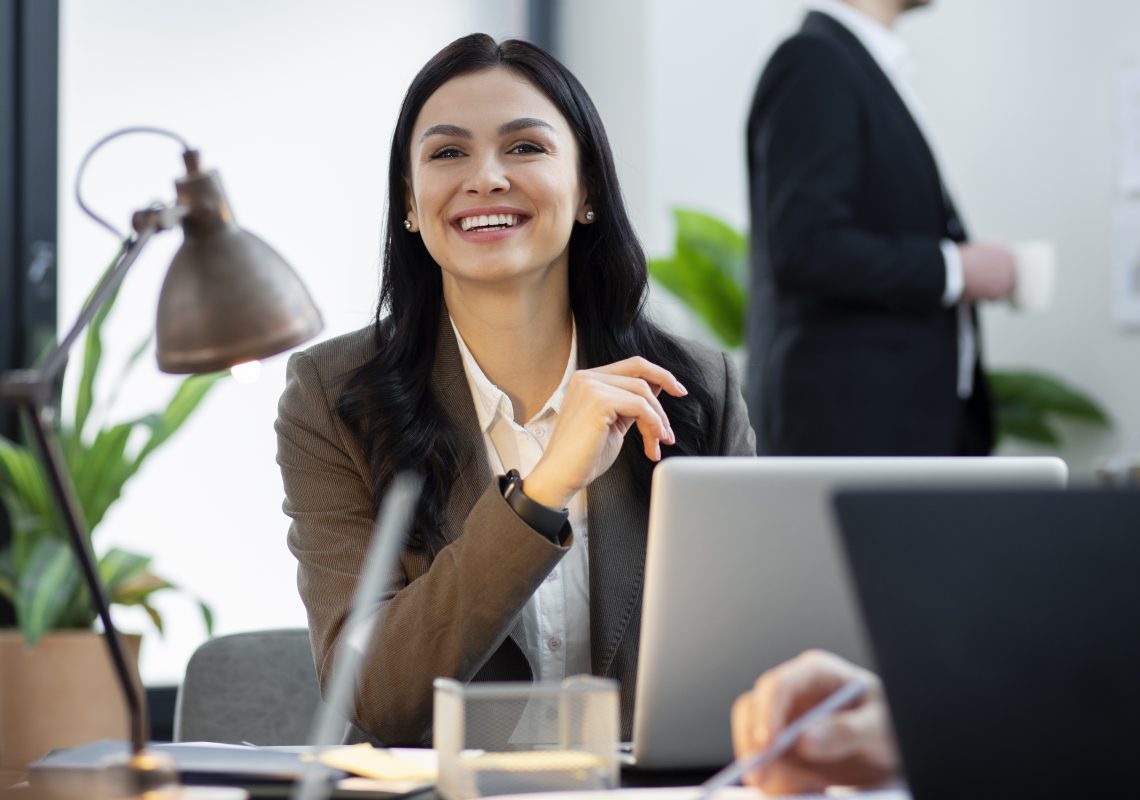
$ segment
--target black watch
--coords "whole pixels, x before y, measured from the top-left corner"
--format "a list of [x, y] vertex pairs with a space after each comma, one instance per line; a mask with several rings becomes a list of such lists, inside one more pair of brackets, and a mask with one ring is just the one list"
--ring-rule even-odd
[[518, 469], [511, 469], [504, 475], [499, 477], [500, 490], [507, 503], [525, 523], [552, 542], [561, 545], [565, 538], [568, 526], [568, 511], [555, 509], [542, 504], [527, 496], [522, 489], [522, 479]]

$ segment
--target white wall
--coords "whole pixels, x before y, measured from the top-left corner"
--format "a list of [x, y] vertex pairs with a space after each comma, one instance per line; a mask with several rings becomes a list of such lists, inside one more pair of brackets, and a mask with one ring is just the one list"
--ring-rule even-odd
[[[1078, 479], [1091, 476], [1097, 463], [1140, 435], [1140, 336], [1115, 326], [1109, 314], [1109, 225], [1115, 192], [1115, 70], [1140, 58], [1140, 4], [1124, 0], [1090, 3], [1079, 0], [946, 0], [904, 16], [897, 29], [911, 46], [917, 72], [912, 78], [967, 223], [975, 239], [1012, 240], [1045, 237], [1056, 242], [1060, 256], [1057, 297], [1051, 311], [1036, 317], [993, 306], [982, 313], [990, 366], [1049, 370], [1099, 397], [1117, 422], [1115, 435], [1071, 427], [1063, 453]], [[605, 0], [564, 3], [564, 60], [585, 82], [604, 117], [616, 151], [634, 155], [619, 165], [637, 225], [651, 255], [670, 251], [673, 234], [669, 209], [677, 204], [705, 209], [743, 228], [748, 222], [744, 127], [755, 82], [772, 48], [800, 24], [802, 0], [706, 0], [696, 7], [681, 0], [644, 0], [633, 20], [611, 13]], [[660, 290], [653, 293], [655, 308], [681, 331], [701, 333]]]
[[[525, 33], [525, 4], [520, 0], [400, 2], [393, 0], [242, 0], [199, 0], [193, 4], [144, 0], [68, 0], [62, 4], [61, 57], [60, 320], [69, 321], [116, 247], [113, 238], [82, 216], [72, 199], [72, 183], [83, 151], [105, 133], [133, 123], [170, 127], [201, 149], [204, 166], [219, 169], [239, 222], [272, 243], [299, 272], [324, 312], [327, 337], [366, 325], [374, 309], [388, 146], [399, 103], [412, 76], [432, 54], [455, 37], [480, 29], [498, 37]], [[213, 604], [219, 632], [306, 624], [295, 586], [295, 561], [284, 546], [287, 527], [272, 424], [284, 379], [284, 356], [268, 362], [258, 383], [245, 387], [229, 381], [215, 392], [181, 435], [153, 457], [96, 534], [97, 549], [115, 545], [155, 555], [155, 570]], [[94, 161], [84, 185], [89, 204], [125, 228], [131, 212], [156, 199], [171, 200], [180, 165], [178, 145], [153, 137], [131, 137], [110, 145]], [[119, 362], [151, 327], [161, 277], [181, 235], [172, 232], [154, 241], [129, 278], [105, 335], [109, 362]], [[143, 678], [149, 684], [179, 682], [187, 658], [205, 635], [192, 601], [169, 593], [156, 601], [166, 615], [167, 637], [146, 636], [142, 659]], [[112, 416], [118, 421], [154, 408], [172, 391], [177, 379], [159, 375], [151, 359], [137, 369]], [[149, 631], [145, 616], [127, 611], [115, 615], [124, 627]]]
[[[523, 32], [522, 0], [404, 2], [357, 0], [311, 3], [300, 0], [202, 0], [192, 5], [142, 0], [66, 0], [61, 35], [61, 320], [69, 320], [115, 247], [111, 238], [80, 215], [70, 197], [71, 183], [83, 151], [102, 134], [126, 124], [171, 126], [201, 148], [205, 165], [219, 168], [240, 222], [275, 245], [302, 274], [325, 314], [328, 336], [364, 325], [374, 309], [386, 150], [399, 99], [415, 70], [445, 42], [477, 28], [499, 36]], [[1062, 255], [1057, 301], [1049, 314], [1034, 318], [994, 308], [985, 312], [987, 350], [991, 364], [1049, 369], [1084, 387], [1104, 401], [1119, 423], [1115, 436], [1075, 431], [1065, 454], [1079, 476], [1140, 431], [1140, 339], [1113, 326], [1108, 313], [1109, 214], [1114, 197], [1114, 70], [1140, 56], [1140, 6], [1128, 0], [944, 0], [899, 25], [917, 60], [916, 85], [970, 227], [977, 238], [1051, 237]], [[705, 0], [698, 8], [678, 0], [565, 0], [562, 4], [563, 58], [587, 86], [607, 123], [634, 218], [651, 255], [671, 246], [670, 206], [697, 206], [742, 226], [748, 222], [743, 129], [754, 82], [771, 49], [800, 19], [800, 0]], [[223, 385], [179, 438], [158, 454], [106, 520], [96, 545], [118, 545], [156, 554], [155, 568], [214, 604], [220, 632], [305, 624], [285, 535], [272, 425], [285, 363], [271, 360], [257, 385]], [[86, 190], [91, 203], [124, 226], [132, 209], [169, 197], [179, 165], [175, 144], [139, 137], [107, 147], [90, 170]], [[163, 266], [179, 242], [168, 233], [136, 265], [107, 334], [111, 360], [120, 359], [150, 326]], [[174, 682], [203, 633], [191, 602], [174, 595], [160, 600], [170, 630], [164, 642], [151, 635], [144, 646], [143, 673], [148, 683]], [[175, 384], [147, 363], [140, 367], [114, 416], [125, 418], [157, 406]], [[654, 309], [690, 335], [700, 328], [657, 292]], [[145, 618], [122, 612], [124, 625], [147, 630]]]

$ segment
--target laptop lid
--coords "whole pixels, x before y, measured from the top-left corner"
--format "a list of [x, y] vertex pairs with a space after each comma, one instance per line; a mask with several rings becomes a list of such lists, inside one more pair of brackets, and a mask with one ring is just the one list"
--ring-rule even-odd
[[1137, 788], [1133, 758], [1140, 721], [1140, 493], [1086, 490], [1069, 492], [840, 493], [835, 503], [854, 580], [894, 719], [909, 780], [915, 799], [969, 798], [1136, 796]]
[[870, 663], [852, 593], [832, 530], [830, 498], [837, 487], [1004, 485], [1064, 486], [1067, 474], [1064, 463], [1054, 458], [676, 458], [665, 460], [654, 472], [649, 519], [649, 533], [633, 732], [633, 761], [645, 769], [718, 766], [732, 760], [729, 714], [732, 702], [765, 670], [811, 647], [824, 647], [862, 664]]

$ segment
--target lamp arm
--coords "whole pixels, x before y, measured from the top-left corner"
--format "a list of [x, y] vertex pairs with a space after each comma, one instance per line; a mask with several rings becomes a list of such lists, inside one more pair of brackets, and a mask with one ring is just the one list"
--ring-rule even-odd
[[82, 308], [78, 317], [64, 337], [56, 345], [37, 369], [32, 371], [35, 382], [42, 384], [41, 391], [47, 392], [65, 368], [69, 351], [79, 336], [119, 288], [128, 272], [152, 235], [162, 229], [159, 219], [159, 210], [151, 212], [139, 212], [150, 216], [139, 219], [142, 228], [126, 244], [121, 257], [115, 265], [105, 273]]
[[166, 222], [178, 213], [177, 209], [155, 208], [136, 214], [135, 225], [138, 235], [128, 242], [116, 264], [107, 271], [83, 307], [76, 322], [37, 369], [11, 371], [4, 377], [0, 391], [9, 404], [18, 407], [32, 434], [43, 468], [97, 614], [102, 623], [115, 674], [128, 706], [130, 720], [132, 754], [142, 753], [147, 736], [147, 728], [142, 699], [142, 689], [128, 665], [121, 638], [111, 619], [108, 596], [99, 577], [89, 535], [83, 513], [55, 434], [56, 410], [52, 388], [66, 364], [67, 355], [74, 342], [95, 316], [110, 300], [152, 235], [167, 226]]

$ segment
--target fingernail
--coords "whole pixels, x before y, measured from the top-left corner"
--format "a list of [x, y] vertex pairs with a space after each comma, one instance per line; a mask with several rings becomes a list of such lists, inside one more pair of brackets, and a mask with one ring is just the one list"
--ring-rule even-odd
[[656, 442], [654, 446], [655, 459], [653, 460], [660, 461], [661, 459], [661, 452], [660, 443]]
[[676, 445], [676, 438], [673, 430], [670, 426], [666, 429], [667, 435], [667, 442], [672, 445]]
[[687, 395], [688, 391], [684, 385], [678, 381], [676, 381], [676, 387], [680, 392], [682, 396]]

